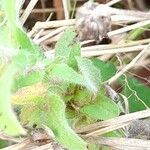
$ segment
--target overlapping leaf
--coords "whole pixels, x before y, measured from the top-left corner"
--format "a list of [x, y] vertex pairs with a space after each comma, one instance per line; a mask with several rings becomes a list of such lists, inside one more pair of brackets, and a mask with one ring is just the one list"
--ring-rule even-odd
[[39, 102], [39, 104], [33, 106], [31, 105], [27, 105], [27, 106], [23, 108], [23, 110], [21, 114], [21, 119], [24, 123], [28, 123], [28, 125], [32, 125], [31, 126], [36, 123], [38, 126], [42, 126], [42, 124], [43, 124], [50, 128], [53, 132], [57, 141], [63, 145], [66, 148], [70, 150], [86, 150], [86, 142], [77, 135], [70, 127], [67, 121], [65, 114], [65, 104], [62, 99], [58, 95], [51, 93], [49, 93], [46, 97], [46, 99]]
[[[8, 62], [12, 61], [12, 62], [5, 71], [2, 75], [0, 81], [0, 98], [1, 104], [0, 109], [1, 113], [0, 118], [0, 129], [7, 133], [8, 134], [14, 135], [25, 134], [24, 130], [19, 123], [12, 110], [11, 105], [11, 89], [15, 73], [21, 69], [22, 70], [28, 65], [33, 65], [38, 61], [36, 60], [42, 57], [38, 47], [33, 44], [27, 36], [20, 25], [19, 24], [19, 8], [21, 7], [17, 7], [17, 4], [20, 5], [19, 1], [11, 0], [1, 0], [1, 7], [3, 11], [4, 15], [4, 19], [6, 16], [6, 22], [1, 27], [0, 32], [2, 33], [0, 38], [0, 42], [1, 46], [0, 49], [4, 52], [9, 52], [11, 52], [7, 54], [13, 54], [15, 50], [15, 55], [11, 56], [12, 57]], [[1, 59], [2, 57], [6, 57], [8, 56], [4, 54], [5, 55], [1, 54]], [[1, 36], [5, 35], [5, 37]], [[6, 51], [9, 50], [11, 51]]]
[[90, 117], [96, 119], [105, 120], [110, 119], [119, 115], [120, 112], [118, 107], [112, 100], [107, 97], [103, 95], [100, 95], [100, 93], [96, 99], [96, 102], [95, 103], [83, 106], [80, 111]]
[[99, 69], [101, 73], [101, 80], [104, 81], [108, 80], [110, 78], [115, 75], [116, 71], [116, 68], [112, 63], [108, 62], [101, 61], [100, 59], [94, 58], [89, 59], [92, 61], [95, 67], [97, 67], [97, 69]]
[[50, 111], [48, 116], [49, 120], [48, 126], [51, 128], [56, 136], [57, 140], [63, 145], [70, 150], [86, 150], [86, 143], [70, 128], [67, 122], [65, 115], [65, 105], [63, 101], [59, 96], [54, 94], [50, 94], [48, 98], [48, 102], [51, 109], [49, 109]]
[[84, 79], [85, 83], [86, 86], [88, 90], [89, 90], [94, 94], [96, 95], [98, 93], [100, 86], [100, 79], [101, 77], [100, 70], [99, 70], [95, 67], [91, 61], [86, 58], [76, 57], [78, 65], [79, 70], [81, 73]]
[[150, 91], [149, 87], [146, 86], [136, 79], [134, 78], [131, 79], [130, 76], [127, 80], [128, 82], [128, 86], [126, 85], [123, 91], [124, 94], [128, 97], [129, 105], [130, 112], [134, 112], [146, 109], [148, 106], [150, 109], [150, 99], [149, 94], [150, 96]]
[[62, 57], [68, 65], [74, 68], [78, 67], [77, 66], [77, 65], [76, 61], [75, 56], [79, 56], [81, 55], [80, 52], [80, 46], [76, 41], [75, 39], [76, 33], [74, 28], [68, 28], [64, 33], [57, 43], [56, 42], [55, 51], [55, 57]]
[[84, 81], [83, 77], [75, 71], [70, 67], [68, 65], [64, 64], [58, 64], [54, 65], [54, 66], [50, 73], [51, 78], [54, 78], [58, 80], [58, 81], [62, 81], [63, 82], [76, 84], [83, 85], [85, 84]]
[[1, 130], [10, 135], [16, 135], [14, 136], [21, 134], [25, 134], [25, 130], [22, 128], [17, 119], [15, 115], [12, 110], [11, 105], [11, 86], [13, 82], [13, 77], [16, 72], [16, 67], [12, 64], [8, 66], [8, 67], [5, 71], [0, 78], [0, 130]]

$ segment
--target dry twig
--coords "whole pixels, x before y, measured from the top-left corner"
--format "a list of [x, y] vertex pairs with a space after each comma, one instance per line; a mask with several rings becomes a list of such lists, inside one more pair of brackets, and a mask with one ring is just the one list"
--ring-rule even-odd
[[119, 129], [120, 127], [117, 128], [117, 124], [118, 125], [122, 127], [125, 126], [130, 122], [137, 119], [149, 117], [150, 115], [150, 109], [148, 109], [146, 110], [137, 112], [128, 114], [121, 116], [111, 119], [105, 121], [101, 121], [84, 127], [76, 130], [77, 133], [83, 134], [87, 136], [87, 135], [90, 136], [95, 136], [100, 135], [105, 133], [110, 132], [110, 130], [107, 131], [105, 128], [111, 129], [109, 128], [114, 127], [111, 131], [115, 129]]
[[39, 0], [31, 0], [24, 12], [21, 17], [21, 23], [24, 24], [31, 12], [34, 7], [38, 1]]
[[136, 63], [137, 62], [141, 59], [141, 57], [145, 54], [148, 49], [149, 51], [150, 46], [150, 42], [135, 58], [127, 65], [119, 72], [114, 76], [107, 81], [109, 85], [110, 84], [111, 84], [115, 81], [122, 75], [126, 72], [133, 67], [134, 67], [134, 66]]

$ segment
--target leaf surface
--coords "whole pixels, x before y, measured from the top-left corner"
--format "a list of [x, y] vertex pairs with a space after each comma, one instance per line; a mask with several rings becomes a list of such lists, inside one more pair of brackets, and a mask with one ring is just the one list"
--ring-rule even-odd
[[98, 92], [100, 88], [101, 78], [100, 70], [97, 69], [92, 62], [93, 61], [91, 61], [86, 58], [76, 57], [78, 65], [79, 70], [81, 73], [83, 77], [85, 82], [86, 88], [94, 94], [96, 95]]
[[150, 109], [150, 88], [146, 86], [139, 81], [137, 79], [128, 77], [127, 79], [128, 83], [128, 86], [126, 85], [123, 91], [123, 94], [127, 96], [125, 97], [128, 97], [129, 107], [130, 112], [134, 112], [142, 110], [145, 110], [148, 106]]
[[119, 116], [120, 111], [119, 110], [118, 106], [110, 99], [107, 97], [103, 95], [100, 95], [100, 93], [96, 99], [96, 102], [94, 104], [90, 104], [83, 107], [82, 107], [80, 111], [90, 117], [94, 119], [101, 120], [105, 120], [113, 118]]
[[13, 77], [16, 72], [16, 67], [12, 64], [8, 66], [8, 67], [1, 76], [0, 79], [0, 130], [1, 130], [10, 135], [17, 136], [15, 135], [25, 134], [25, 130], [22, 128], [15, 115], [11, 107], [11, 86], [13, 82]]
[[108, 62], [101, 61], [100, 59], [95, 58], [91, 58], [92, 63], [93, 61], [94, 66], [98, 68], [100, 70], [101, 74], [101, 80], [104, 81], [108, 80], [110, 78], [115, 75], [116, 71], [116, 68], [112, 63]]

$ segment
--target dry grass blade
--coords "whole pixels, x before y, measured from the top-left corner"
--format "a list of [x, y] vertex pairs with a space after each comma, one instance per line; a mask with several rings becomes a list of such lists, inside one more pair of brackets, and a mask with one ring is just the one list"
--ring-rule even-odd
[[[75, 19], [68, 19], [66, 20], [61, 20], [53, 21], [41, 22], [37, 22], [33, 28], [28, 34], [29, 37], [30, 35], [30, 37], [39, 30], [42, 29], [56, 28], [64, 26], [70, 26], [75, 24]], [[109, 31], [108, 36], [112, 37], [111, 36], [122, 33], [129, 31], [133, 29], [141, 27], [150, 23], [150, 20], [146, 20], [148, 21], [139, 22], [135, 24], [131, 25], [129, 25], [126, 27], [116, 30], [110, 32]], [[117, 23], [119, 23], [121, 20], [121, 23], [133, 22], [142, 20], [142, 18], [130, 17], [131, 16], [127, 17], [126, 17], [122, 15], [115, 15], [117, 16], [112, 16], [112, 22]], [[87, 42], [85, 43], [90, 43], [91, 41], [91, 40]]]
[[67, 0], [62, 0], [64, 10], [65, 18], [65, 19], [69, 19], [69, 15], [68, 4]]
[[109, 85], [110, 84], [111, 84], [115, 81], [122, 75], [126, 72], [133, 67], [134, 67], [135, 63], [137, 63], [141, 58], [146, 52], [150, 47], [150, 43], [135, 57], [128, 65], [127, 65], [119, 72], [114, 76], [107, 81]]
[[135, 52], [140, 51], [147, 46], [143, 45], [140, 45], [138, 46], [134, 46], [130, 47], [120, 48], [112, 49], [114, 48], [110, 49], [106, 49], [104, 48], [103, 50], [99, 49], [100, 50], [94, 50], [93, 48], [93, 51], [87, 51], [89, 50], [85, 51], [85, 48], [82, 48], [82, 52], [81, 53], [83, 57], [89, 57], [102, 55], [113, 54], [122, 53], [131, 52]]
[[127, 0], [127, 4], [128, 4], [130, 10], [133, 10], [134, 8], [134, 6], [132, 0]]
[[145, 20], [147, 21], [142, 21], [132, 25], [129, 25], [120, 29], [115, 30], [108, 33], [108, 36], [111, 37], [111, 36], [123, 33], [137, 28], [150, 24], [150, 20]]
[[39, 0], [31, 0], [24, 12], [21, 17], [21, 21], [23, 25], [24, 24], [31, 12], [34, 7], [38, 1]]
[[[50, 144], [44, 144], [46, 145], [39, 146], [35, 148], [30, 148], [30, 150], [63, 150], [61, 147], [55, 148], [54, 149], [52, 143], [48, 143]], [[26, 150], [27, 150], [27, 149], [26, 148]]]
[[39, 44], [44, 41], [48, 39], [49, 38], [50, 38], [59, 33], [65, 30], [67, 27], [63, 26], [65, 27], [61, 27], [55, 30], [40, 38], [35, 41], [36, 44]]
[[[22, 8], [25, 2], [25, 0], [20, 0], [21, 5], [20, 3], [20, 9]], [[23, 10], [21, 10], [21, 11], [22, 11]]]
[[[69, 19], [65, 20], [61, 20], [51, 21], [41, 22], [37, 22], [33, 28], [28, 34], [30, 37], [36, 32], [41, 29], [45, 29], [56, 28], [64, 26], [70, 26], [75, 24], [75, 19]], [[113, 16], [112, 17], [112, 21], [114, 24], [118, 23], [122, 23], [135, 22], [143, 20], [143, 18], [140, 18], [128, 16], [128, 17], [121, 15], [115, 15]], [[128, 31], [132, 29], [128, 28], [123, 28], [121, 29], [117, 29], [119, 30], [112, 31], [108, 33], [111, 36], [117, 34], [118, 34]], [[133, 27], [131, 26], [133, 28], [137, 28], [135, 27], [138, 25], [134, 24]], [[85, 43], [87, 43], [91, 42], [89, 41], [87, 42]], [[140, 26], [144, 26], [142, 25], [140, 24]]]
[[[43, 29], [39, 30], [39, 31], [35, 36], [33, 40], [34, 41], [38, 39], [44, 30], [45, 29]], [[50, 20], [53, 14], [52, 12], [47, 19], [46, 22]]]
[[41, 4], [41, 9], [43, 10], [42, 14], [43, 12], [43, 16], [42, 19], [45, 20], [46, 16], [45, 12], [46, 4], [45, 6], [45, 1], [41, 0], [40, 0]]
[[110, 6], [115, 4], [116, 3], [120, 2], [122, 0], [111, 0], [111, 1], [106, 4], [106, 5]]
[[[48, 144], [34, 148], [30, 148], [30, 150], [54, 150], [52, 144]], [[27, 150], [27, 149], [26, 148], [26, 150]]]
[[25, 147], [30, 144], [30, 140], [26, 139], [28, 140], [25, 140], [17, 144], [12, 145], [2, 149], [3, 150], [23, 150], [24, 148]]
[[[46, 144], [41, 146], [37, 146], [33, 143], [30, 142], [32, 141], [26, 140], [22, 142], [21, 143], [15, 144], [6, 148], [1, 149], [4, 150], [30, 150], [28, 149], [33, 150], [57, 150], [55, 149], [54, 149], [52, 143]], [[63, 149], [58, 149], [61, 150]]]
[[84, 135], [82, 136], [85, 137], [89, 137], [93, 136], [91, 137], [99, 136], [106, 133], [119, 129], [129, 125], [131, 123], [129, 122], [123, 122], [125, 123], [120, 123], [119, 125], [119, 123], [115, 125], [106, 126], [106, 127], [99, 129], [96, 130], [89, 133], [87, 133]]
[[[81, 50], [84, 54], [84, 52], [92, 51], [90, 52], [97, 51], [101, 54], [98, 55], [102, 55], [106, 53], [107, 54], [111, 54], [111, 50], [112, 52], [113, 50], [112, 54], [113, 53], [121, 52], [119, 53], [126, 52], [139, 51], [146, 47], [146, 45], [142, 45], [142, 44], [146, 44], [150, 42], [150, 39], [144, 39], [146, 40], [141, 40], [128, 43], [119, 45], [97, 45], [85, 47], [81, 48]], [[86, 44], [92, 41], [86, 41], [83, 43], [82, 41], [81, 46], [82, 44]], [[50, 54], [53, 54], [54, 52], [55, 51], [51, 51]], [[106, 50], [110, 50], [109, 52], [105, 52]], [[104, 52], [102, 51], [105, 50]]]
[[129, 114], [129, 104], [128, 99], [125, 95], [121, 94], [120, 95], [123, 99], [125, 106], [125, 113], [128, 114]]
[[[147, 46], [143, 45], [139, 45], [141, 46], [135, 46], [123, 48], [110, 49], [109, 47], [108, 50], [106, 46], [106, 48], [99, 48], [98, 50], [94, 50], [94, 48], [92, 52], [92, 50], [89, 46], [89, 49], [83, 48], [81, 48], [81, 55], [84, 57], [90, 57], [104, 55], [114, 54], [119, 53], [134, 52], [140, 51]], [[45, 55], [50, 58], [54, 56], [55, 51], [53, 50], [45, 52]]]
[[[139, 40], [132, 42], [124, 44], [123, 43], [120, 45], [116, 45], [117, 48], [122, 47], [132, 46], [141, 44], [145, 44], [150, 42], [150, 39], [145, 39], [143, 40]], [[81, 42], [81, 46], [84, 45], [88, 44], [89, 43], [94, 42], [94, 40], [89, 40]], [[108, 46], [109, 47], [113, 45], [103, 45], [107, 47]], [[97, 45], [95, 46], [99, 46], [101, 45]], [[101, 46], [103, 46], [102, 44]], [[89, 45], [89, 47], [90, 47], [90, 46]]]
[[118, 124], [119, 125], [130, 122], [131, 121], [142, 118], [145, 118], [150, 116], [150, 109], [148, 109], [146, 110], [137, 112], [128, 114], [121, 116], [111, 119], [105, 121], [101, 121], [90, 125], [84, 127], [76, 130], [76, 132], [81, 134], [84, 133], [89, 133], [100, 129], [103, 128], [110, 126], [113, 126]]
[[53, 21], [41, 22], [37, 22], [33, 28], [35, 30], [43, 29], [56, 28], [63, 26], [68, 26], [76, 24], [75, 23], [75, 19], [71, 19], [67, 20], [59, 20]]
[[88, 139], [89, 142], [94, 143], [101, 145], [107, 146], [111, 147], [118, 148], [121, 150], [150, 150], [150, 141], [148, 140], [135, 139], [123, 138], [105, 138], [101, 137], [93, 138], [92, 137]]
[[[117, 49], [122, 48], [120, 49], [125, 48], [134, 48], [134, 46], [136, 46], [135, 48], [137, 48], [137, 46], [142, 46], [141, 48], [146, 45], [142, 45], [142, 44], [146, 44], [141, 42], [140, 44], [140, 41], [136, 41], [138, 42], [133, 42], [125, 44], [117, 45], [112, 45], [114, 44], [110, 45], [99, 45], [84, 47], [83, 46], [82, 51], [96, 51], [100, 50], [98, 51], [104, 50], [108, 50]], [[150, 42], [150, 40], [148, 41], [146, 42]]]
[[[69, 19], [67, 20], [58, 20], [54, 21], [42, 22], [37, 22], [33, 28], [33, 30], [46, 29], [51, 28], [55, 28], [63, 26], [67, 26], [74, 25], [75, 23], [75, 19]], [[116, 24], [116, 23], [122, 21], [120, 22], [125, 23], [130, 22], [143, 20], [144, 19], [130, 16], [127, 17], [123, 15], [115, 15], [113, 16], [112, 17], [112, 22]], [[120, 32], [123, 33], [120, 30], [127, 30], [123, 32], [125, 32], [133, 29], [136, 28], [143, 26], [147, 24], [149, 24], [149, 20], [141, 22], [140, 22], [137, 24], [135, 24], [130, 27], [130, 25], [128, 28], [128, 26], [124, 29], [124, 28], [116, 30], [115, 31], [116, 32]], [[110, 36], [115, 34], [117, 33], [114, 33], [114, 31], [109, 32]]]
[[2, 132], [0, 132], [0, 139], [2, 140], [11, 141], [17, 143], [18, 143], [22, 141], [22, 139], [20, 139], [9, 136]]
[[[135, 49], [137, 48], [139, 49], [143, 47], [143, 48], [147, 45], [142, 45], [145, 44], [146, 44], [150, 42], [150, 39], [143, 39], [145, 40], [140, 40], [132, 42], [119, 44], [120, 45], [112, 45], [114, 44], [110, 45], [112, 44], [108, 45], [99, 45], [84, 47], [83, 46], [82, 51], [96, 51], [101, 50], [99, 51], [104, 50], [108, 50], [119, 49], [120, 47], [120, 51], [121, 53], [121, 49], [126, 48], [133, 49], [131, 48]], [[91, 41], [86, 41], [88, 42], [86, 44], [89, 42]], [[129, 52], [131, 51], [130, 49]]]
[[122, 24], [125, 23], [123, 24], [127, 23], [125, 24], [130, 23], [134, 22], [132, 23], [142, 21], [146, 19], [132, 16], [118, 15], [114, 15], [112, 16], [111, 17], [111, 18], [114, 24]]

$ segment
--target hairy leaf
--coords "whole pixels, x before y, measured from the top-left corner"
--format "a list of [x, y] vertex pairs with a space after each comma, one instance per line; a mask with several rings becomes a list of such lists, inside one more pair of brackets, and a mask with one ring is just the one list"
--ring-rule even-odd
[[75, 58], [76, 56], [80, 56], [81, 55], [80, 52], [81, 49], [79, 44], [75, 43], [71, 45], [70, 48], [70, 53], [68, 61], [68, 65], [73, 68], [76, 69], [77, 69], [77, 62]]
[[48, 118], [49, 118], [49, 126], [53, 131], [55, 135], [57, 140], [63, 145], [70, 150], [86, 150], [86, 143], [70, 128], [67, 122], [65, 115], [65, 105], [63, 101], [58, 95], [50, 94], [48, 100], [48, 106], [50, 106]]
[[45, 73], [44, 71], [36, 71], [26, 74], [21, 74], [17, 75], [14, 81], [13, 90], [14, 91], [18, 90], [20, 88], [31, 85], [36, 83], [41, 82], [44, 77]]
[[58, 95], [50, 93], [47, 95], [45, 100], [43, 100], [37, 105], [27, 105], [22, 109], [21, 114], [21, 119], [24, 123], [28, 123], [29, 126], [31, 126], [36, 123], [38, 127], [45, 125], [51, 129], [55, 135], [56, 140], [61, 143], [64, 147], [70, 150], [78, 150], [76, 149], [82, 150], [86, 150], [86, 143], [72, 130], [68, 124], [65, 114], [65, 104], [62, 99]]
[[[16, 66], [17, 64], [20, 69], [25, 69], [23, 68], [27, 65], [32, 65], [36, 63], [38, 59], [42, 58], [43, 56], [41, 52], [40, 53], [40, 48], [32, 43], [26, 34], [23, 30], [22, 26], [19, 23], [19, 15], [20, 3], [22, 3], [18, 0], [17, 1], [13, 0], [1, 0], [1, 5], [4, 12], [4, 14], [7, 20], [6, 25], [2, 27], [5, 28], [6, 28], [6, 33], [8, 33], [7, 42], [9, 43], [8, 45], [9, 47], [6, 46], [5, 48], [7, 49], [11, 47], [12, 51], [13, 50], [13, 48], [20, 52], [19, 53], [16, 57], [15, 60]], [[4, 47], [3, 43], [2, 46]], [[18, 6], [19, 4], [19, 8]]]
[[100, 70], [101, 74], [101, 80], [104, 81], [108, 80], [110, 78], [115, 75], [116, 71], [116, 67], [111, 63], [109, 62], [105, 62], [95, 58], [92, 58], [91, 61], [93, 62], [94, 66], [98, 68]]
[[77, 66], [77, 65], [76, 61], [75, 56], [79, 56], [81, 55], [80, 52], [80, 46], [75, 40], [76, 33], [74, 28], [68, 28], [64, 33], [57, 43], [56, 42], [55, 51], [55, 56], [58, 57], [63, 57], [63, 58], [68, 65], [74, 68], [78, 67]]
[[50, 73], [50, 78], [57, 80], [56, 82], [60, 82], [58, 81], [62, 82], [71, 83], [75, 84], [84, 85], [84, 80], [82, 76], [72, 69], [72, 68], [65, 64], [57, 64], [55, 65], [54, 65]]
[[21, 88], [14, 94], [13, 93], [12, 99], [12, 103], [15, 104], [20, 105], [35, 104], [42, 100], [43, 99], [44, 99], [45, 94], [47, 90], [47, 86], [46, 85], [41, 83], [38, 83], [31, 86], [28, 86]]
[[19, 18], [19, 13], [17, 13], [16, 1], [14, 0], [1, 0], [1, 5], [2, 9], [5, 13], [5, 15], [8, 21], [9, 26], [11, 27], [12, 24], [12, 27], [15, 23], [16, 25], [16, 23]]
[[[20, 119], [22, 124], [26, 124], [27, 126], [32, 128], [35, 123], [37, 126], [37, 128], [41, 128], [44, 126], [42, 125], [47, 125], [48, 117], [46, 112], [39, 107], [40, 104], [36, 105], [38, 104], [30, 104], [32, 103], [24, 105], [21, 109]], [[42, 99], [43, 101], [45, 100], [43, 99]]]
[[84, 79], [85, 83], [86, 86], [88, 90], [90, 90], [93, 94], [97, 94], [98, 90], [99, 92], [100, 84], [100, 79], [101, 77], [100, 70], [97, 69], [92, 62], [93, 61], [91, 61], [86, 58], [76, 57], [78, 65], [79, 70], [81, 73]]
[[80, 113], [81, 112], [92, 118], [96, 119], [105, 120], [110, 119], [114, 117], [117, 117], [118, 116], [120, 112], [118, 107], [112, 100], [107, 97], [103, 95], [100, 95], [100, 93], [96, 99], [96, 102], [93, 104], [86, 105], [80, 109]]
[[134, 112], [146, 109], [148, 106], [150, 109], [150, 96], [149, 98], [150, 92], [150, 88], [146, 86], [136, 79], [134, 78], [127, 78], [128, 84], [128, 86], [126, 85], [123, 91], [124, 95], [126, 95], [126, 97], [128, 97], [129, 104], [129, 108], [130, 112]]
[[14, 135], [25, 134], [25, 130], [22, 128], [17, 119], [13, 111], [12, 110], [10, 100], [11, 102], [11, 86], [13, 81], [13, 77], [16, 72], [16, 66], [15, 66], [12, 64], [8, 66], [8, 67], [5, 71], [0, 78], [0, 130], [1, 130], [10, 135]]
[[73, 98], [74, 103], [78, 105], [76, 106], [80, 106], [80, 107], [85, 105], [91, 102], [92, 98], [92, 96], [90, 92], [86, 89], [84, 88], [85, 89], [76, 90], [75, 94]]

